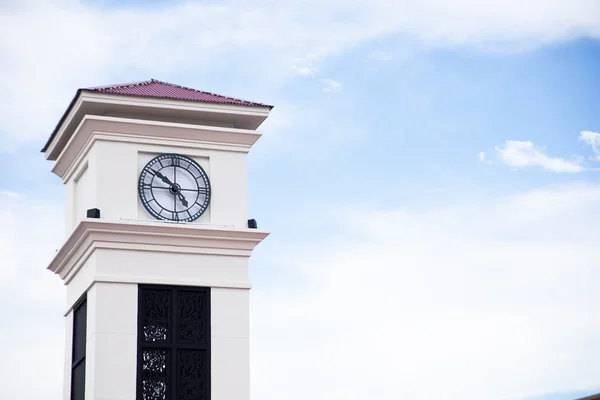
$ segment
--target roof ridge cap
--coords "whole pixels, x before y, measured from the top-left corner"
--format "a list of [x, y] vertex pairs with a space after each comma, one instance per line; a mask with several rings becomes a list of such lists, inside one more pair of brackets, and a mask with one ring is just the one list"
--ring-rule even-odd
[[123, 83], [110, 85], [105, 85], [101, 86], [93, 87], [82, 88], [82, 90], [93, 90], [95, 91], [107, 89], [124, 88], [128, 87], [139, 86], [147, 85], [151, 83], [153, 79], [149, 80], [141, 81], [127, 83]]

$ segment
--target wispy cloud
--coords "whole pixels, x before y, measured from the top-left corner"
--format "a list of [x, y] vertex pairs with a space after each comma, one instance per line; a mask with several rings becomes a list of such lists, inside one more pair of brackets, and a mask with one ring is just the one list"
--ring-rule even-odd
[[[316, 390], [326, 398], [360, 399], [373, 397], [373, 387], [381, 399], [443, 399], [447, 400], [520, 399], [544, 392], [597, 386], [595, 364], [600, 356], [600, 322], [594, 316], [600, 296], [595, 283], [600, 279], [595, 245], [600, 239], [600, 216], [593, 211], [600, 200], [600, 186], [575, 186], [563, 188], [543, 189], [486, 201], [470, 200], [424, 211], [406, 210], [324, 209], [330, 217], [316, 220], [301, 216], [312, 229], [326, 227], [336, 232], [315, 248], [304, 242], [293, 242], [280, 253], [275, 245], [265, 242], [265, 250], [285, 273], [303, 277], [299, 281], [269, 276], [269, 284], [255, 276], [256, 288], [252, 292], [252, 398], [303, 400]], [[64, 328], [61, 317], [64, 291], [60, 280], [44, 269], [60, 240], [57, 230], [64, 211], [30, 202], [0, 201], [0, 256], [3, 261], [0, 300], [20, 307], [7, 307], [0, 338], [11, 345], [2, 352], [7, 362], [0, 366], [4, 380], [0, 388], [0, 398], [12, 399], [27, 398], [61, 399]], [[30, 375], [38, 376], [42, 385], [27, 385]], [[368, 342], [368, 352], [355, 353]], [[548, 362], [564, 353], [560, 363]], [[534, 379], [523, 379], [532, 371], [536, 371]], [[44, 325], [44, 335], [39, 336], [39, 325]], [[310, 368], [318, 358], [319, 369]], [[40, 244], [33, 253], [31, 243]], [[43, 362], [31, 363], [32, 357]], [[360, 384], [346, 385], [349, 380]], [[301, 384], [308, 379], [312, 385]]]
[[582, 164], [582, 160], [578, 158], [572, 160], [568, 160], [563, 158], [547, 156], [542, 150], [535, 147], [533, 143], [529, 141], [522, 141], [506, 140], [503, 147], [496, 148], [498, 158], [507, 165], [515, 168], [532, 167], [537, 166], [558, 173], [575, 173], [584, 171], [586, 169]]
[[[0, 31], [1, 37], [10, 37], [0, 49], [0, 59], [11, 61], [0, 65], [0, 92], [11, 94], [0, 101], [3, 112], [0, 116], [0, 125], [12, 141], [19, 143], [34, 140], [39, 141], [48, 135], [48, 126], [53, 126], [77, 87], [154, 77], [165, 77], [182, 74], [182, 66], [194, 65], [194, 76], [205, 76], [206, 70], [222, 71], [223, 65], [240, 64], [238, 80], [247, 82], [250, 75], [264, 91], [269, 84], [276, 88], [283, 80], [310, 73], [329, 57], [383, 36], [400, 35], [428, 48], [444, 46], [474, 46], [481, 48], [536, 46], [574, 36], [575, 31], [580, 36], [600, 37], [598, 21], [600, 3], [587, 0], [572, 0], [566, 7], [559, 2], [490, 0], [485, 2], [466, 2], [462, 0], [433, 0], [418, 2], [391, 2], [384, 0], [364, 2], [324, 2], [313, 0], [280, 4], [269, 1], [245, 2], [231, 1], [215, 2], [178, 2], [170, 7], [133, 8], [87, 7], [71, 0], [29, 0], [5, 6]], [[298, 64], [298, 71], [289, 67], [290, 61], [309, 58], [313, 64]], [[205, 89], [203, 83], [186, 81], [181, 83]], [[336, 90], [340, 87], [328, 85], [327, 90]], [[41, 69], [38, 59], [47, 60]], [[339, 19], [340, 14], [355, 17]], [[250, 93], [237, 93], [243, 98]], [[52, 21], [62, 21], [59, 27]], [[26, 118], [34, 113], [37, 118]]]
[[314, 76], [318, 71], [318, 69], [314, 67], [304, 66], [293, 66], [294, 70], [300, 75], [309, 76]]
[[[600, 323], [593, 316], [600, 297], [595, 285], [600, 276], [594, 244], [600, 239], [600, 216], [593, 211], [600, 200], [600, 186], [575, 186], [558, 189], [541, 189], [491, 200], [464, 200], [455, 205], [438, 207], [422, 212], [407, 210], [338, 210], [332, 213], [340, 218], [339, 230], [345, 235], [359, 234], [360, 239], [336, 239], [313, 252], [300, 245], [282, 255], [278, 266], [302, 276], [305, 286], [286, 292], [286, 282], [253, 293], [252, 344], [254, 354], [261, 355], [253, 360], [253, 398], [277, 399], [283, 396], [293, 400], [305, 398], [317, 388], [323, 398], [440, 399], [452, 400], [521, 399], [542, 393], [597, 386], [597, 375], [592, 367], [600, 355]], [[298, 375], [311, 381], [310, 388], [298, 384]], [[364, 343], [369, 343], [369, 352], [355, 353]], [[361, 380], [361, 385], [347, 385], [343, 382]], [[532, 371], [537, 371], [533, 379], [523, 379]], [[563, 354], [560, 363], [548, 362]], [[319, 369], [310, 368], [318, 358]], [[291, 393], [288, 387], [301, 388]]]
[[580, 134], [579, 139], [590, 145], [594, 151], [596, 160], [600, 160], [600, 133], [593, 132], [589, 131], [582, 131]]
[[3, 196], [11, 198], [16, 199], [23, 197], [23, 194], [17, 192], [5, 190], [0, 190], [0, 196]]
[[478, 157], [479, 161], [487, 164], [491, 164], [492, 163], [491, 160], [487, 159], [486, 153], [484, 152], [479, 152]]
[[[10, 349], [4, 349], [5, 362], [0, 368], [0, 374], [4, 377], [0, 390], [0, 399], [34, 398], [61, 399], [62, 365], [64, 346], [64, 323], [61, 317], [64, 305], [64, 288], [60, 280], [47, 271], [45, 267], [60, 244], [62, 236], [62, 222], [63, 211], [60, 206], [49, 204], [47, 199], [30, 199], [18, 196], [13, 192], [4, 191], [0, 197], [0, 252], [2, 280], [0, 278], [0, 302], [4, 304], [15, 304], [15, 307], [5, 307], [2, 326], [0, 330], [0, 342], [11, 343]], [[48, 369], [35, 372], [39, 383], [35, 385], [27, 385], [24, 372], [29, 368], [25, 360], [31, 356], [39, 360], [39, 365], [46, 365]], [[44, 326], [45, 335], [34, 334], [36, 326]]]
[[340, 90], [341, 90], [342, 86], [343, 86], [341, 82], [332, 79], [328, 79], [324, 78], [319, 80], [324, 84], [324, 86], [323, 91], [328, 92], [336, 92]]
[[381, 51], [377, 52], [373, 52], [368, 55], [368, 59], [370, 60], [383, 62], [387, 62], [392, 60], [395, 58], [395, 54], [391, 52], [384, 52]]

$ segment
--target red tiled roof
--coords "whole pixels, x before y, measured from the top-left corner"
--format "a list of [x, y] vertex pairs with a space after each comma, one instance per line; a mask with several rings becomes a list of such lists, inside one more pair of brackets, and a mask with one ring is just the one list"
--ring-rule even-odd
[[51, 135], [42, 149], [42, 152], [46, 151], [67, 116], [81, 93], [87, 91], [119, 95], [144, 97], [191, 101], [208, 103], [227, 104], [254, 107], [268, 107], [272, 110], [273, 106], [265, 104], [238, 99], [198, 90], [153, 79], [132, 83], [110, 85], [106, 86], [85, 88], [78, 89], [77, 93], [64, 113]]
[[189, 101], [193, 101], [210, 103], [229, 104], [248, 106], [273, 107], [268, 105], [224, 96], [181, 86], [153, 79], [146, 81], [131, 83], [88, 88], [82, 90], [90, 91], [114, 94], [144, 97], [160, 98]]

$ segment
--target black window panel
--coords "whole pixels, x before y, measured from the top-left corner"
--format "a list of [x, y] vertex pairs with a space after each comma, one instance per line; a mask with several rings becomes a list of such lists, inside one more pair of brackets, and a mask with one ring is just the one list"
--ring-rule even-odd
[[73, 315], [72, 362], [71, 371], [71, 400], [85, 400], [85, 368], [87, 324], [87, 302], [85, 297], [77, 303], [74, 308]]
[[138, 361], [137, 400], [210, 400], [210, 288], [149, 285], [140, 285], [138, 302]]
[[84, 299], [77, 307], [74, 311], [73, 322], [73, 363], [76, 363], [86, 356], [86, 331], [87, 309], [86, 302]]
[[72, 369], [71, 400], [85, 400], [85, 362], [81, 362]]

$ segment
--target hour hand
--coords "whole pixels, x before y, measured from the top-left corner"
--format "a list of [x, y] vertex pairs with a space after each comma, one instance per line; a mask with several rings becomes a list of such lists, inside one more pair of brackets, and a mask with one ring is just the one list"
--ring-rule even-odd
[[181, 192], [177, 192], [177, 194], [182, 204], [186, 207], [188, 206], [188, 203], [184, 196]]
[[165, 183], [170, 184], [168, 185], [173, 186], [173, 184], [168, 178], [158, 171], [155, 171], [155, 175], [159, 178]]

